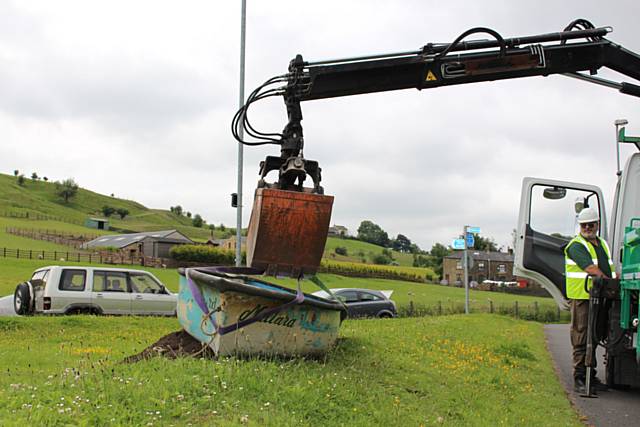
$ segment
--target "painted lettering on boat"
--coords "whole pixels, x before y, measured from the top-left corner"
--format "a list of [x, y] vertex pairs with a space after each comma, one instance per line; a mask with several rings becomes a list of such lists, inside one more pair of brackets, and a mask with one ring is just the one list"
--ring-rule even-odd
[[[271, 314], [260, 320], [262, 322], [286, 327], [291, 328], [295, 325], [296, 319], [289, 318], [286, 313], [280, 313], [276, 312]], [[270, 307], [258, 304], [250, 309], [243, 311], [240, 315], [238, 319], [240, 321], [255, 317]]]

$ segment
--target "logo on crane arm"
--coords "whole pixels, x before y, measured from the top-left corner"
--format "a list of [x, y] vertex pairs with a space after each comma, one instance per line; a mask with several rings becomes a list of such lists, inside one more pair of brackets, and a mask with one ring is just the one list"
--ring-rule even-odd
[[433, 72], [430, 70], [429, 69], [426, 77], [426, 81], [437, 81], [437, 79]]

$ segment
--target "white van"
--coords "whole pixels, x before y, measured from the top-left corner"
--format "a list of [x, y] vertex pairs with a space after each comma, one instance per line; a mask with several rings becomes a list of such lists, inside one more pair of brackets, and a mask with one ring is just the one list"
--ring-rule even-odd
[[36, 270], [29, 281], [19, 284], [14, 292], [14, 308], [17, 314], [26, 315], [39, 313], [46, 314], [63, 314], [80, 313], [122, 315], [175, 315], [177, 299], [157, 278], [150, 273], [142, 270], [96, 267], [72, 266], [47, 266]]

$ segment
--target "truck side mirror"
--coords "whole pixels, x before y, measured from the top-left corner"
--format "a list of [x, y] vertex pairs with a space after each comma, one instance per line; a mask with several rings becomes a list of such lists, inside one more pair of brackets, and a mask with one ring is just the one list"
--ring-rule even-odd
[[544, 198], [552, 200], [558, 200], [564, 198], [566, 195], [566, 188], [554, 187], [553, 188], [549, 187], [544, 189], [543, 194]]

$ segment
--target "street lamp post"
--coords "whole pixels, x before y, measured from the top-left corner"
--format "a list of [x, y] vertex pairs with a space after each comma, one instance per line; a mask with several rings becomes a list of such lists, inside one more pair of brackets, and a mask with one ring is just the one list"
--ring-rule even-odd
[[468, 269], [468, 255], [467, 251], [468, 245], [467, 239], [468, 227], [469, 226], [465, 225], [463, 231], [464, 248], [463, 255], [464, 276], [465, 296], [465, 314], [469, 314], [469, 290]]
[[[242, 242], [242, 204], [243, 172], [243, 144], [238, 141], [238, 156], [237, 179], [237, 204], [236, 241], [236, 250], [235, 263], [237, 267], [241, 266], [242, 262], [241, 242]], [[239, 100], [240, 109], [244, 103], [245, 58], [245, 45], [246, 23], [246, 0], [242, 0], [241, 13], [241, 36], [240, 59], [240, 77]], [[243, 127], [239, 126], [239, 139], [243, 140]]]

